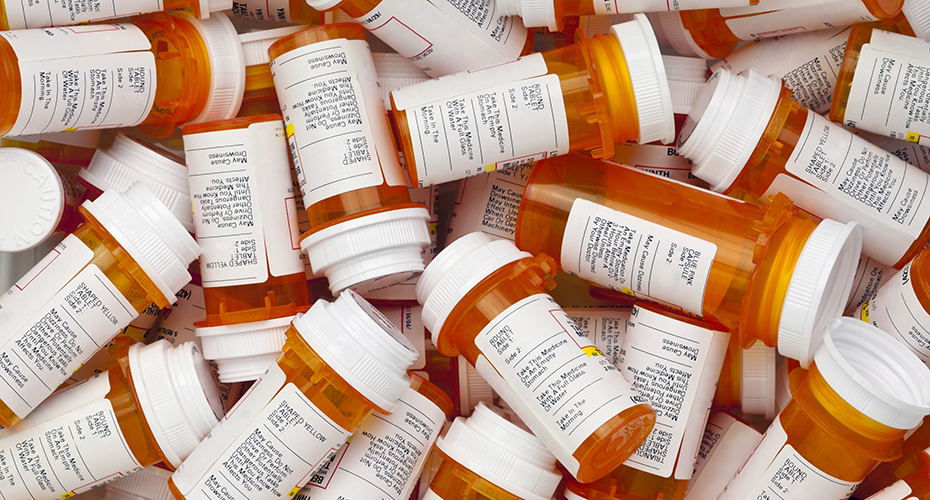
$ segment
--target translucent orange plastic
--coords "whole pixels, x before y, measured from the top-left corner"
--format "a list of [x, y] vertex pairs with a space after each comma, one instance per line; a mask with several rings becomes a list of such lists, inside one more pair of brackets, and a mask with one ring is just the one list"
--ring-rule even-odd
[[0, 136], [7, 135], [15, 124], [22, 101], [22, 76], [19, 70], [19, 62], [14, 50], [6, 39], [0, 37]]
[[13, 138], [0, 138], [0, 147], [16, 147], [30, 150], [39, 154], [53, 164], [60, 164], [82, 166], [87, 166], [90, 162], [96, 150], [95, 148], [89, 148], [41, 140], [34, 142], [20, 141]]
[[[165, 0], [161, 2], [163, 12], [181, 9], [192, 9], [194, 15], [199, 19], [203, 17], [200, 7], [200, 0]], [[10, 30], [6, 9], [7, 7], [4, 2], [0, 2], [0, 30]]]
[[289, 0], [289, 11], [287, 16], [287, 21], [290, 22], [308, 25], [318, 25], [323, 24], [323, 18], [322, 14], [311, 7], [308, 4], [305, 0]]
[[538, 162], [532, 173], [522, 200], [516, 225], [516, 245], [524, 251], [560, 256], [563, 236], [572, 204], [579, 197], [715, 244], [717, 249], [705, 289], [702, 310], [704, 319], [735, 330], [739, 327], [742, 346], [749, 347], [757, 338], [770, 347], [776, 344], [778, 323], [789, 280], [804, 244], [817, 225], [815, 221], [798, 214], [789, 199], [781, 194], [774, 196], [767, 207], [745, 203], [684, 184], [673, 182], [630, 168], [577, 155], [568, 155]]
[[[245, 67], [246, 76], [243, 100], [237, 117], [245, 117], [281, 113], [281, 109], [276, 94], [269, 64], [260, 64]], [[300, 1], [305, 5], [307, 3]]]
[[436, 474], [430, 484], [429, 489], [443, 500], [521, 500], [521, 498], [492, 483], [446, 455], [438, 448], [433, 449], [442, 457], [442, 461]]
[[894, 461], [880, 464], [869, 474], [856, 491], [856, 497], [865, 498], [901, 479], [917, 472], [922, 466], [927, 456], [926, 450], [930, 447], [930, 417], [925, 417], [924, 421], [911, 436], [907, 438], [902, 446], [902, 457]]
[[918, 454], [918, 461], [919, 465], [915, 471], [903, 479], [911, 489], [911, 491], [908, 495], [908, 499], [926, 500], [930, 500], [930, 457], [925, 453]]
[[[568, 128], [570, 151], [589, 151], [594, 158], [611, 158], [615, 153], [615, 144], [635, 140], [639, 135], [637, 108], [628, 69], [618, 39], [612, 35], [597, 35], [587, 40], [579, 30], [574, 44], [541, 53], [548, 69], [547, 73], [559, 76]], [[399, 141], [407, 167], [407, 173], [413, 186], [419, 185], [418, 169], [415, 160], [411, 132], [406, 111], [396, 106], [392, 97], [393, 119]]]
[[873, 29], [872, 27], [857, 25], [852, 28], [848, 37], [844, 54], [831, 103], [830, 120], [839, 123], [845, 123], [845, 114], [851, 89], [852, 83], [857, 66], [861, 48], [870, 41]]
[[740, 344], [738, 335], [731, 335], [716, 388], [712, 404], [713, 408], [722, 410], [733, 409], [737, 409], [741, 407], [742, 356], [742, 348]]
[[673, 478], [664, 478], [650, 474], [625, 466], [621, 466], [606, 477], [596, 482], [584, 484], [572, 481], [567, 484], [565, 489], [587, 500], [683, 500], [688, 480], [677, 480]]
[[451, 417], [454, 408], [454, 404], [451, 398], [440, 388], [424, 377], [412, 371], [408, 371], [408, 375], [411, 381], [410, 389], [417, 392], [425, 397], [441, 409], [448, 421]]

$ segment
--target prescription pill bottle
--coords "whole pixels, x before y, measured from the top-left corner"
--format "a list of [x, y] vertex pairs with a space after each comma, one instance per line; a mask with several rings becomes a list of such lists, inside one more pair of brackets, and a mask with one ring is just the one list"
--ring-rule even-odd
[[903, 479], [898, 481], [867, 498], [866, 500], [925, 500], [930, 498], [930, 458], [925, 457], [921, 469]]
[[728, 484], [719, 500], [750, 499], [773, 492], [785, 500], [800, 498], [848, 498], [875, 465], [899, 458], [904, 434], [919, 423], [930, 411], [930, 370], [902, 345], [876, 328], [851, 318], [838, 318], [831, 323], [810, 369], [793, 371], [791, 377], [792, 400], [773, 422], [751, 456]]
[[[417, 296], [423, 306], [423, 321], [439, 351], [446, 355], [463, 355], [503, 398], [572, 475], [582, 481], [597, 480], [626, 460], [645, 439], [655, 422], [655, 413], [609, 360], [572, 322], [545, 289], [553, 287], [554, 264], [551, 257], [520, 252], [509, 240], [495, 240], [483, 233], [472, 233], [447, 246], [429, 265], [418, 283]], [[540, 342], [539, 332], [552, 332], [546, 342]]]
[[169, 0], [164, 2], [155, 0], [122, 0], [89, 4], [68, 2], [55, 2], [47, 4], [22, 0], [6, 0], [0, 3], [0, 30], [18, 30], [93, 23], [105, 20], [128, 17], [132, 15], [184, 9], [191, 10], [196, 18], [209, 18], [212, 13], [230, 9], [233, 3], [229, 0]]
[[249, 490], [251, 500], [291, 498], [307, 483], [313, 472], [331, 456], [373, 411], [386, 415], [397, 410], [396, 400], [411, 383], [405, 372], [418, 355], [404, 336], [373, 307], [352, 291], [347, 290], [331, 303], [321, 299], [306, 313], [297, 315], [288, 331], [283, 353], [171, 478], [170, 488], [177, 499], [190, 498], [227, 499], [225, 491]]
[[320, 11], [329, 11], [339, 8], [400, 54], [408, 59], [433, 78], [458, 72], [483, 68], [508, 62], [531, 51], [532, 37], [519, 18], [499, 12], [495, 3], [481, 0], [451, 1], [447, 0], [307, 0], [310, 6]]
[[306, 30], [281, 38], [269, 48], [272, 74], [286, 125], [286, 134], [311, 229], [301, 237], [300, 248], [308, 255], [314, 274], [328, 278], [333, 294], [349, 287], [361, 292], [405, 281], [424, 269], [422, 251], [430, 242], [428, 223], [430, 216], [426, 207], [411, 202], [377, 84], [375, 68], [363, 29], [358, 24], [334, 24]]
[[[644, 16], [638, 15], [632, 21], [612, 26], [610, 35], [597, 35], [589, 40], [579, 36], [576, 43], [563, 48], [527, 56], [506, 64], [421, 83], [391, 92], [393, 116], [411, 185], [421, 187], [530, 163], [537, 160], [574, 151], [590, 150], [593, 156], [607, 158], [614, 155], [614, 144], [630, 141], [645, 143], [657, 140], [667, 143], [674, 139], [673, 108], [664, 65], [652, 29]], [[446, 143], [456, 143], [461, 147], [449, 148]]]
[[770, 420], [777, 415], [776, 394], [777, 349], [758, 342], [744, 350], [740, 343], [739, 335], [732, 335], [728, 346], [713, 400], [713, 407], [717, 409], [738, 411], [746, 415], [761, 415]]
[[208, 367], [194, 345], [188, 343], [175, 348], [163, 340], [150, 345], [136, 344], [123, 349], [116, 363], [107, 371], [63, 391], [48, 399], [15, 428], [0, 431], [0, 457], [8, 466], [0, 470], [5, 498], [45, 500], [68, 498], [160, 462], [172, 468], [177, 467], [212, 429], [222, 415], [219, 397]]
[[31, 150], [41, 155], [53, 164], [60, 164], [83, 167], [89, 163], [99, 145], [100, 139], [100, 130], [76, 130], [68, 132], [41, 134], [15, 137], [11, 136], [0, 138], [0, 147], [17, 147]]
[[901, 457], [893, 461], [880, 464], [872, 470], [856, 491], [856, 497], [863, 498], [870, 496], [879, 490], [891, 485], [898, 480], [902, 479], [918, 471], [922, 465], [921, 461], [918, 457], [923, 453], [929, 453], [930, 447], [930, 426], [925, 421], [908, 435], [902, 447]]
[[262, 1], [250, 0], [232, 0], [232, 14], [237, 17], [246, 18], [262, 21], [270, 21], [296, 23], [303, 25], [315, 25], [324, 24], [323, 15], [312, 7], [304, 0], [266, 0]]
[[447, 434], [439, 439], [436, 446], [443, 460], [423, 500], [466, 500], [474, 498], [537, 500], [554, 500], [554, 494], [562, 476], [556, 468], [556, 459], [538, 438], [510, 422], [503, 411], [497, 408], [480, 403], [469, 418], [459, 417], [452, 423]]
[[245, 84], [242, 104], [239, 110], [238, 117], [252, 116], [281, 113], [282, 111], [278, 102], [269, 65], [270, 61], [268, 49], [274, 42], [284, 36], [306, 29], [306, 26], [289, 26], [240, 34], [239, 37], [243, 51], [245, 67]]
[[684, 500], [715, 500], [727, 483], [736, 473], [749, 456], [762, 437], [761, 433], [750, 425], [725, 412], [713, 412], [708, 420], [698, 452], [695, 457], [694, 471], [685, 492]]
[[0, 377], [5, 383], [0, 386], [0, 425], [10, 426], [28, 414], [75, 370], [151, 304], [166, 307], [173, 301], [174, 293], [191, 279], [186, 267], [200, 254], [199, 247], [172, 215], [143, 185], [136, 184], [122, 194], [109, 190], [93, 202], [87, 201], [79, 208], [86, 222], [81, 225], [0, 298], [0, 322], [4, 327], [0, 341], [0, 356], [6, 368], [0, 372]]
[[679, 139], [679, 152], [693, 160], [693, 173], [708, 182], [713, 190], [734, 196], [746, 193], [760, 199], [779, 192], [786, 193], [799, 208], [817, 216], [843, 222], [855, 221], [863, 227], [863, 253], [886, 265], [900, 268], [923, 247], [930, 231], [930, 199], [925, 203], [923, 194], [930, 185], [930, 175], [910, 165], [793, 101], [790, 92], [779, 79], [769, 78], [751, 70], [737, 76], [718, 69], [696, 102]]
[[769, 347], [777, 345], [782, 354], [809, 364], [826, 324], [843, 309], [860, 249], [861, 233], [856, 224], [841, 224], [827, 219], [820, 223], [798, 213], [785, 195], [775, 196], [769, 206], [757, 206], [628, 168], [575, 155], [537, 162], [525, 191], [517, 222], [516, 245], [526, 251], [557, 256], [561, 270], [630, 295], [662, 303], [735, 330], [739, 326], [741, 343], [746, 348], [759, 338]]

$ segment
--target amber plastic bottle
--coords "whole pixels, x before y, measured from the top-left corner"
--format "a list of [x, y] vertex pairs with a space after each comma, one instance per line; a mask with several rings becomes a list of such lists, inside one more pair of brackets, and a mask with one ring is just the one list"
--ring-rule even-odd
[[7, 147], [17, 147], [34, 151], [42, 156], [52, 163], [73, 166], [87, 166], [99, 145], [100, 139], [100, 130], [83, 130], [59, 133], [42, 134], [22, 137], [0, 137], [0, 146]]
[[713, 401], [714, 409], [735, 410], [747, 415], [764, 415], [766, 419], [772, 419], [777, 415], [776, 402], [776, 349], [758, 342], [744, 350], [740, 343], [739, 335], [733, 335], [730, 340]]
[[[651, 27], [644, 15], [636, 15], [633, 20], [613, 26], [609, 35], [596, 35], [590, 40], [578, 35], [575, 44], [522, 58], [509, 64], [427, 82], [391, 92], [393, 116], [411, 185], [422, 187], [508, 167], [512, 167], [571, 151], [589, 150], [595, 158], [613, 157], [615, 144], [630, 141], [646, 143], [658, 140], [667, 143], [673, 140], [675, 133], [672, 102], [664, 65]], [[500, 119], [500, 131], [486, 124]], [[445, 147], [446, 142], [463, 145], [455, 148]], [[455, 125], [447, 121], [449, 116], [455, 116]]]
[[[242, 104], [239, 110], [238, 117], [254, 116], [270, 114], [280, 114], [282, 110], [278, 101], [269, 65], [270, 61], [268, 50], [269, 46], [282, 37], [303, 30], [306, 26], [292, 26], [287, 27], [244, 33], [239, 36], [244, 55], [245, 71], [245, 83]], [[300, 2], [305, 6], [305, 2]]]
[[260, 20], [295, 23], [306, 25], [316, 25], [323, 24], [323, 15], [314, 9], [304, 0], [251, 0], [232, 0], [232, 14], [237, 17]]
[[213, 13], [230, 9], [233, 4], [230, 0], [173, 0], [150, 2], [128, 2], [124, 1], [104, 2], [97, 4], [79, 4], [64, 2], [56, 2], [47, 5], [35, 2], [7, 0], [0, 3], [0, 30], [16, 30], [42, 28], [54, 26], [65, 26], [92, 23], [144, 13], [185, 9], [192, 11], [196, 19], [207, 18]]

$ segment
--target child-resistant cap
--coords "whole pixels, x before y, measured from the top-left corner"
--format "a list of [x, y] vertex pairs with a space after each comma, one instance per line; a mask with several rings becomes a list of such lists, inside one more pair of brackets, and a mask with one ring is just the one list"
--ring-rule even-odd
[[460, 355], [457, 360], [457, 365], [459, 388], [459, 398], [461, 413], [467, 417], [480, 402], [486, 402], [490, 404], [494, 401], [494, 392], [491, 386], [464, 357]]
[[280, 355], [286, 339], [286, 332], [290, 326], [293, 316], [262, 321], [198, 328], [193, 329], [200, 339], [205, 359], [216, 361], [220, 383], [230, 383], [257, 380]]
[[525, 27], [546, 27], [552, 31], [561, 31], [563, 27], [559, 26], [560, 19], [556, 16], [555, 5], [556, 1], [551, 0], [497, 0], [497, 6], [501, 14], [520, 16]]
[[306, 26], [298, 25], [239, 34], [239, 38], [243, 53], [244, 66], [267, 65], [270, 63], [270, 57], [268, 53], [268, 48], [279, 39], [287, 35], [306, 29]]
[[0, 207], [5, 215], [0, 220], [0, 252], [18, 252], [32, 249], [50, 237], [60, 222], [66, 202], [66, 197], [62, 181], [54, 167], [42, 156], [29, 150], [18, 148], [5, 147], [0, 149]]
[[509, 422], [486, 404], [480, 403], [469, 418], [458, 417], [450, 427], [446, 436], [438, 438], [436, 446], [441, 452], [478, 475], [524, 500], [549, 500], [554, 498], [555, 491], [561, 479], [561, 475], [556, 468], [556, 459], [538, 438]]
[[187, 342], [175, 348], [167, 340], [161, 339], [149, 345], [135, 344], [128, 351], [131, 379], [138, 404], [151, 430], [156, 442], [172, 467], [177, 468], [213, 428], [224, 414], [221, 397], [209, 367], [195, 343]]
[[306, 2], [309, 6], [318, 11], [323, 12], [336, 8], [343, 0], [306, 0]]
[[171, 476], [171, 472], [156, 466], [149, 466], [127, 476], [118, 479], [107, 484], [104, 500], [174, 500], [169, 488], [169, 480]]
[[736, 180], [762, 136], [774, 111], [783, 87], [780, 79], [767, 77], [750, 69], [737, 76], [722, 68], [713, 74], [702, 91], [695, 100], [678, 140], [678, 153], [693, 161], [692, 173], [707, 182], [714, 191], [723, 192]]
[[382, 94], [382, 99], [388, 111], [391, 111], [390, 91], [425, 81], [431, 79], [428, 75], [406, 58], [396, 53], [371, 53], [374, 62], [379, 86]]
[[868, 417], [885, 425], [898, 429], [911, 429], [920, 424], [922, 419], [930, 413], [930, 369], [920, 361], [915, 354], [888, 334], [870, 324], [852, 318], [842, 317], [831, 322], [822, 343], [815, 356], [815, 363], [820, 373], [833, 390], [849, 404]]
[[662, 57], [668, 80], [674, 115], [687, 115], [693, 103], [705, 86], [707, 79], [707, 63], [704, 59], [693, 57], [686, 57], [663, 55]]
[[233, 9], [233, 0], [199, 0], [200, 19], [206, 19], [210, 17], [211, 13], [218, 13], [222, 11]]
[[782, 358], [775, 372], [775, 410], [777, 414], [789, 403], [792, 398], [790, 391], [790, 383], [791, 361], [787, 358]]
[[376, 309], [352, 290], [346, 290], [333, 303], [319, 299], [307, 313], [296, 315], [292, 324], [305, 341], [330, 367], [364, 396], [381, 409], [391, 413], [394, 409], [396, 400], [411, 383], [405, 371], [418, 357], [418, 351], [403, 334]]
[[174, 215], [189, 233], [194, 233], [194, 228], [187, 168], [183, 160], [169, 153], [119, 132], [110, 148], [97, 150], [86, 168], [81, 169], [78, 176], [103, 191], [111, 189], [123, 191], [136, 181], [143, 183]]
[[94, 201], [87, 200], [81, 205], [97, 219], [138, 264], [171, 304], [175, 299], [175, 293], [192, 280], [187, 267], [200, 255], [201, 250], [189, 233], [154, 195], [142, 184], [137, 182], [121, 193], [113, 189], [106, 191]]
[[200, 123], [233, 118], [238, 114], [245, 90], [245, 67], [243, 51], [236, 28], [223, 12], [215, 12], [210, 18], [198, 20], [188, 13], [181, 12], [174, 14], [192, 24], [200, 35], [206, 47], [210, 66], [210, 86], [206, 102], [201, 113], [187, 123]]
[[750, 348], [741, 350], [741, 381], [740, 388], [741, 410], [744, 414], [757, 415], [764, 415], [767, 420], [775, 417], [776, 413], [775, 395], [776, 349], [766, 346], [761, 342], [756, 342]]
[[521, 251], [510, 240], [494, 239], [485, 233], [475, 232], [459, 238], [440, 252], [429, 264], [417, 284], [417, 299], [422, 306], [422, 319], [425, 327], [431, 332], [433, 343], [437, 345], [444, 322], [453, 309], [475, 285], [501, 267], [505, 265], [527, 257], [533, 257], [529, 253]]
[[672, 101], [664, 63], [654, 32], [646, 16], [640, 13], [635, 15], [631, 21], [614, 25], [610, 31], [619, 41], [628, 70], [636, 104], [639, 124], [639, 137], [635, 140], [639, 143], [649, 143], [657, 140], [665, 144], [673, 141], [675, 137], [675, 130]]
[[431, 244], [428, 223], [430, 217], [428, 209], [419, 207], [389, 210], [348, 220], [313, 233], [303, 238], [300, 243], [301, 251], [307, 255], [315, 275], [327, 277], [332, 293], [337, 294], [350, 287], [365, 293], [366, 288], [386, 286], [392, 278], [395, 283], [405, 281], [415, 273], [423, 272], [424, 267], [422, 251]]
[[704, 52], [694, 40], [689, 31], [684, 28], [681, 18], [680, 13], [676, 11], [669, 11], [667, 12], [660, 12], [648, 13], [647, 17], [650, 21], [655, 32], [657, 39], [662, 46], [672, 48], [681, 56], [692, 57], [699, 57], [705, 59], [714, 59]]
[[930, 1], [926, 0], [906, 0], [902, 8], [901, 12], [914, 32], [916, 37], [920, 39], [927, 39], [930, 34]]

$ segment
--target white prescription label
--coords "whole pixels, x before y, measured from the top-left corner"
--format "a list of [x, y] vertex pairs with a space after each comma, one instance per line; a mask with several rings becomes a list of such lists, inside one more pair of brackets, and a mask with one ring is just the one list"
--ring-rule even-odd
[[800, 207], [820, 217], [845, 222], [856, 221], [862, 226], [864, 235], [863, 252], [886, 265], [894, 265], [920, 235], [930, 216], [930, 197], [926, 196], [930, 185], [930, 175], [904, 162], [815, 113], [809, 113], [795, 149], [785, 167], [788, 172], [803, 181], [807, 186], [780, 173], [766, 191], [766, 196], [780, 191], [785, 193]]
[[761, 0], [756, 6], [720, 9], [720, 14], [725, 17], [755, 14], [726, 20], [726, 25], [735, 36], [743, 40], [749, 40], [800, 33], [877, 20], [860, 0], [835, 0], [831, 1], [809, 0]]
[[16, 121], [8, 134], [13, 136], [87, 129], [130, 127], [141, 123], [149, 113], [154, 102], [156, 86], [154, 55], [149, 51], [151, 45], [139, 28], [131, 25], [115, 24], [0, 32], [17, 54], [21, 76], [22, 98]]
[[909, 496], [912, 492], [912, 490], [908, 484], [903, 480], [899, 480], [891, 485], [875, 493], [866, 500], [918, 500], [918, 497], [914, 496]]
[[480, 176], [470, 177], [459, 182], [459, 187], [453, 207], [446, 242], [451, 242], [466, 234], [477, 231], [513, 241], [515, 237], [516, 219], [527, 181], [534, 165], [528, 164], [499, 170]]
[[563, 465], [577, 472], [578, 462], [571, 455], [595, 430], [619, 413], [633, 406], [644, 403], [645, 399], [633, 390], [610, 360], [585, 336], [548, 294], [536, 294], [525, 298], [509, 307], [490, 322], [476, 337], [475, 344], [483, 355], [475, 368], [511, 406]]
[[736, 474], [739, 468], [747, 459], [762, 437], [761, 433], [724, 412], [715, 412], [708, 421], [694, 464], [694, 471], [685, 494], [685, 500], [715, 500], [731, 478]]
[[726, 487], [718, 500], [751, 500], [764, 499], [771, 500], [834, 499], [839, 500], [849, 498], [860, 483], [840, 480], [825, 473], [814, 466], [798, 453], [787, 441], [787, 435], [781, 425], [779, 418], [776, 418], [748, 460]]
[[356, 19], [360, 24], [433, 78], [464, 71], [473, 70], [511, 61], [520, 56], [529, 34], [518, 16], [498, 15], [495, 0], [383, 0], [371, 11]]
[[399, 398], [396, 410], [390, 415], [372, 414], [364, 420], [352, 437], [339, 451], [324, 473], [314, 474], [308, 484], [309, 496], [313, 500], [407, 500], [445, 421], [445, 416], [441, 409], [424, 396], [408, 388]]
[[632, 308], [620, 306], [616, 307], [566, 308], [564, 310], [575, 324], [587, 337], [614, 365], [620, 367], [621, 349], [627, 327], [627, 321], [630, 319]]
[[849, 94], [844, 120], [847, 126], [858, 128], [881, 135], [930, 146], [930, 96], [927, 83], [930, 76], [930, 41], [879, 30], [873, 30], [871, 40], [861, 47]]
[[10, 30], [17, 30], [82, 24], [146, 13], [165, 11], [163, 3], [159, 0], [122, 0], [118, 2], [106, 2], [90, 0], [56, 1], [52, 0], [16, 0], [3, 3]]
[[930, 364], [930, 314], [924, 309], [916, 295], [910, 275], [911, 263], [909, 263], [879, 288], [877, 294], [867, 301], [852, 316], [872, 324], [895, 338], [916, 354], [918, 358], [926, 364]]
[[895, 273], [893, 269], [879, 263], [874, 259], [865, 255], [861, 255], [858, 261], [856, 273], [853, 282], [853, 286], [843, 314], [846, 316], [855, 316], [855, 314], [863, 304], [876, 294], [880, 286], [884, 281]]
[[202, 284], [207, 288], [263, 283], [269, 279], [269, 268], [272, 276], [303, 273], [296, 220], [297, 214], [283, 123], [273, 121], [251, 124], [248, 128], [184, 135], [184, 141], [198, 243], [204, 251], [201, 257]]
[[[118, 424], [110, 400], [100, 398], [0, 440], [0, 481], [3, 499], [30, 498], [36, 500], [56, 500], [76, 495], [140, 469], [140, 465], [132, 454]], [[105, 394], [109, 387], [107, 377], [102, 375], [70, 390], [87, 391]]]
[[290, 11], [290, 2], [287, 0], [234, 0], [232, 3], [232, 12], [234, 16], [242, 18], [248, 18], [266, 21], [287, 22], [291, 22]]
[[657, 176], [681, 182], [706, 188], [708, 184], [692, 173], [692, 161], [680, 155], [675, 147], [650, 144], [642, 144], [628, 143], [616, 146], [616, 153], [609, 161], [633, 167], [653, 174]]
[[672, 305], [694, 315], [701, 316], [705, 288], [717, 249], [715, 244], [583, 199], [578, 197], [573, 203], [566, 226], [561, 249], [561, 267], [566, 272], [630, 295]]
[[748, 0], [656, 0], [588, 0], [593, 2], [594, 10], [597, 15], [632, 14], [643, 12], [654, 12], [688, 10], [713, 8], [738, 7], [751, 5]]
[[286, 125], [286, 134], [305, 205], [309, 206], [328, 198], [358, 189], [380, 185], [385, 182], [391, 185], [406, 185], [388, 124], [376, 78], [376, 72], [367, 41], [339, 39], [312, 44], [290, 51], [271, 61], [271, 69]]
[[648, 400], [657, 413], [656, 425], [646, 440], [623, 465], [662, 477], [686, 480], [693, 474], [693, 458], [699, 445], [730, 335], [714, 331], [670, 318], [646, 309], [634, 306], [624, 338], [619, 367], [634, 388]]
[[194, 323], [203, 320], [206, 316], [203, 288], [190, 282], [182, 288], [176, 295], [177, 300], [170, 307], [162, 311], [162, 317], [158, 328], [149, 333], [155, 338], [147, 338], [146, 342], [152, 342], [164, 339], [173, 345], [178, 346], [189, 341], [195, 342], [199, 347], [200, 343], [194, 329]]

